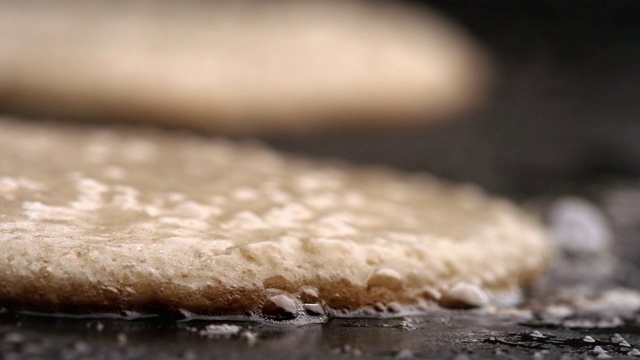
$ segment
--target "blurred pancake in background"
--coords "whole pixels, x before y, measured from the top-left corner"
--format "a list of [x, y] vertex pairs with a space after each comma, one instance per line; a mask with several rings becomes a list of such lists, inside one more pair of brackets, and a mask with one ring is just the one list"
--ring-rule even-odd
[[292, 1], [246, 2], [83, 2], [5, 1], [0, 4], [0, 111], [24, 115], [151, 123], [225, 133], [261, 133], [302, 132], [335, 128], [361, 129], [402, 126], [445, 119], [467, 109], [481, 98], [488, 76], [487, 59], [462, 29], [428, 10], [381, 3], [355, 2], [296, 2]]

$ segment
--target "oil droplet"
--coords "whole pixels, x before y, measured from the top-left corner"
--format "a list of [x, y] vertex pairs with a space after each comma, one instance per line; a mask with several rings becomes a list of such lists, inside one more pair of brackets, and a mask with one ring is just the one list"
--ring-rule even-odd
[[404, 359], [413, 358], [414, 356], [413, 352], [409, 349], [403, 349], [396, 354], [395, 358], [398, 359]]
[[295, 319], [298, 315], [298, 307], [296, 301], [289, 296], [284, 294], [279, 294], [268, 297], [262, 308], [262, 314], [268, 317], [273, 318], [279, 320], [288, 320]]
[[311, 303], [313, 304], [304, 304], [303, 306], [306, 311], [309, 315], [323, 315], [326, 313], [321, 305], [316, 303]]
[[597, 354], [604, 354], [609, 353], [600, 346], [595, 346], [593, 350], [592, 349], [592, 353]]
[[117, 334], [116, 338], [119, 346], [124, 346], [127, 344], [128, 340], [128, 338], [126, 334], [122, 332], [121, 332]]
[[90, 352], [91, 348], [89, 344], [83, 341], [79, 340], [73, 343], [73, 349], [77, 352], [81, 354], [86, 354]]
[[585, 336], [583, 339], [584, 342], [591, 343], [595, 343], [595, 340], [590, 336]]
[[531, 336], [533, 338], [543, 339], [547, 337], [540, 332], [541, 331], [536, 330], [529, 334], [529, 336]]
[[640, 357], [640, 352], [639, 350], [634, 348], [635, 349], [633, 349], [626, 354], [629, 356], [631, 356]]
[[417, 329], [417, 327], [413, 324], [408, 321], [403, 321], [398, 324], [392, 327], [394, 328], [406, 331], [412, 331]]
[[203, 336], [213, 337], [216, 336], [229, 336], [238, 334], [242, 329], [239, 325], [221, 324], [211, 324], [206, 326], [203, 330], [200, 331], [200, 335]]
[[620, 335], [621, 334], [615, 333], [611, 338], [611, 342], [615, 344], [618, 344], [626, 340]]
[[254, 332], [250, 331], [245, 331], [240, 334], [240, 335], [247, 343], [250, 347], [254, 346], [258, 341], [258, 334]]

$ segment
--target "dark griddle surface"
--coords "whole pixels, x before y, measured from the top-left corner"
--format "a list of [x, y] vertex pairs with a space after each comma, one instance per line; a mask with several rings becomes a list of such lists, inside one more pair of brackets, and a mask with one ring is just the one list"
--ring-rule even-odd
[[[324, 358], [347, 357], [380, 358], [408, 357], [437, 359], [528, 358], [543, 356], [547, 359], [557, 359], [564, 355], [573, 357], [594, 356], [593, 349], [597, 344], [614, 357], [626, 357], [618, 344], [611, 342], [611, 335], [618, 333], [633, 346], [640, 346], [640, 320], [629, 318], [619, 326], [603, 329], [570, 329], [553, 325], [517, 324], [518, 319], [505, 316], [489, 316], [468, 311], [435, 311], [431, 314], [418, 317], [382, 320], [362, 319], [350, 319], [334, 320], [326, 324], [297, 327], [276, 327], [247, 323], [235, 323], [243, 328], [238, 334], [223, 336], [209, 336], [198, 333], [212, 322], [175, 322], [158, 319], [148, 320], [80, 320], [56, 319], [8, 314], [0, 315], [0, 356], [5, 359], [134, 359], [138, 358], [177, 359], [221, 358], [228, 359], [261, 358]], [[256, 340], [247, 340], [247, 332], [256, 335]], [[597, 342], [591, 343], [583, 340], [589, 335]], [[546, 338], [536, 338], [534, 331], [538, 331]]]

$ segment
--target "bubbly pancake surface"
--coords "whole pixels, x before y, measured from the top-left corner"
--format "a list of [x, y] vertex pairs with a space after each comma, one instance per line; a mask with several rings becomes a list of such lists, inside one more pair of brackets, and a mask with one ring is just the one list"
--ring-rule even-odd
[[411, 175], [380, 168], [361, 168], [345, 164], [312, 161], [278, 154], [255, 144], [146, 129], [75, 126], [0, 119], [0, 305], [15, 308], [70, 312], [128, 310], [148, 311], [185, 309], [201, 314], [230, 314], [259, 310], [273, 291], [312, 293], [319, 305], [349, 310], [379, 302], [411, 303], [444, 291], [459, 283], [473, 284], [489, 292], [517, 289], [532, 282], [543, 268], [550, 250], [539, 224], [508, 201], [489, 197], [473, 187], [448, 185], [425, 175]]

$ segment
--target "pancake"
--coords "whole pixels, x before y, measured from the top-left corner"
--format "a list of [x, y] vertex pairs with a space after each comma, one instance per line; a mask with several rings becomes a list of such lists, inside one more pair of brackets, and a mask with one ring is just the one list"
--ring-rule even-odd
[[257, 144], [149, 129], [83, 126], [17, 121], [3, 117], [0, 126], [0, 306], [41, 311], [79, 312], [132, 310], [146, 312], [186, 310], [200, 314], [240, 314], [277, 308], [289, 312], [304, 304], [309, 311], [321, 313], [327, 309], [350, 310], [381, 304], [411, 304], [434, 299], [458, 306], [468, 293], [474, 306], [495, 294], [514, 291], [531, 284], [545, 267], [550, 248], [539, 223], [507, 200], [491, 197], [472, 186], [447, 184], [424, 174], [407, 174], [386, 169], [284, 156]]
[[463, 30], [425, 9], [361, 1], [257, 1], [169, 2], [141, 1], [126, 2], [84, 1], [6, 1], [0, 3], [0, 108], [6, 113], [69, 118], [152, 123], [222, 133], [263, 133], [304, 132], [340, 128], [363, 129], [405, 126], [440, 120], [468, 109], [482, 97], [488, 72], [486, 57]]

